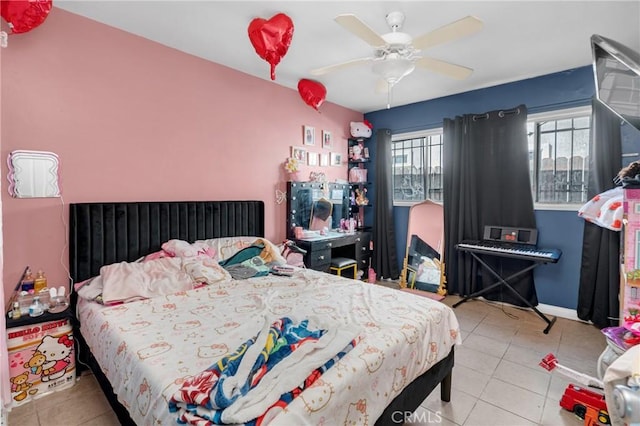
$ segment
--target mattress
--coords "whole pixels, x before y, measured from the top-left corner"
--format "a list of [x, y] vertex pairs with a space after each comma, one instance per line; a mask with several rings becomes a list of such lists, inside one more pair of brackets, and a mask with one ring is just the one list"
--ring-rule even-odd
[[298, 320], [308, 319], [310, 323], [325, 329], [354, 326], [358, 329], [357, 345], [310, 387], [306, 389], [285, 408], [270, 415], [271, 424], [372, 424], [405, 386], [448, 355], [452, 346], [461, 343], [458, 322], [451, 308], [439, 302], [380, 286], [347, 279], [311, 270], [299, 269], [290, 277], [270, 276], [239, 280], [227, 280], [205, 287], [109, 307], [79, 298], [78, 311], [82, 334], [113, 388], [114, 392], [138, 425], [175, 424], [176, 415], [168, 411], [168, 401], [188, 378], [196, 375], [255, 335], [266, 321], [286, 317]]

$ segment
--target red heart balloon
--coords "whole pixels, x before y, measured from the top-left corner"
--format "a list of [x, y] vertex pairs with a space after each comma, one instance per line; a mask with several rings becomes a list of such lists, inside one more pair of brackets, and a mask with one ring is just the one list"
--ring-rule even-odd
[[324, 101], [326, 97], [326, 88], [319, 82], [307, 79], [301, 79], [298, 84], [298, 90], [303, 100], [309, 105], [315, 109], [318, 110], [318, 109]]
[[25, 1], [21, 0], [3, 1], [0, 6], [0, 14], [8, 23], [13, 33], [22, 33], [27, 32], [43, 23], [52, 8], [52, 0], [31, 0]]
[[275, 81], [275, 67], [286, 53], [291, 43], [294, 28], [292, 20], [286, 14], [280, 13], [267, 20], [260, 18], [253, 19], [250, 23], [248, 29], [248, 34], [251, 42], [257, 54], [271, 65], [271, 79]]

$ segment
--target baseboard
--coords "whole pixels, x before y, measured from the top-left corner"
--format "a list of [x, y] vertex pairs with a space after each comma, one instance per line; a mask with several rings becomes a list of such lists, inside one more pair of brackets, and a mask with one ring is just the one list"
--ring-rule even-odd
[[538, 304], [536, 307], [539, 311], [547, 315], [559, 317], [577, 321], [586, 322], [578, 318], [576, 310], [567, 308], [550, 305], [544, 304]]
[[[543, 304], [539, 304], [535, 306], [539, 311], [546, 315], [564, 318], [585, 323], [587, 324], [591, 324], [591, 322], [582, 320], [578, 318], [576, 310], [552, 305]], [[479, 299], [498, 305], [503, 304], [507, 306], [512, 306], [518, 308], [522, 308], [521, 306], [513, 305], [506, 303], [490, 301], [481, 297]]]

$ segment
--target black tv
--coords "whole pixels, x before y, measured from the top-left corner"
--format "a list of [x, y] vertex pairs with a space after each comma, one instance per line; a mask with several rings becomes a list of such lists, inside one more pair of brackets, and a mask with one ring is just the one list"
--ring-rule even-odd
[[640, 131], [640, 54], [628, 47], [616, 41], [594, 34], [591, 38], [591, 42], [593, 57], [593, 66], [596, 88], [596, 95], [598, 100], [628, 123]]

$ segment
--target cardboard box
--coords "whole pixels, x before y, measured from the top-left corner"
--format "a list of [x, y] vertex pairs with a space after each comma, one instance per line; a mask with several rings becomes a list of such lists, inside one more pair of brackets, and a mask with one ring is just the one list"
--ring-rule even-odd
[[66, 316], [47, 321], [46, 317], [29, 318], [28, 324], [12, 327], [10, 323], [7, 324], [7, 338], [11, 396], [11, 406], [15, 407], [31, 400], [71, 386], [75, 383], [75, 359], [72, 328], [70, 318]]

